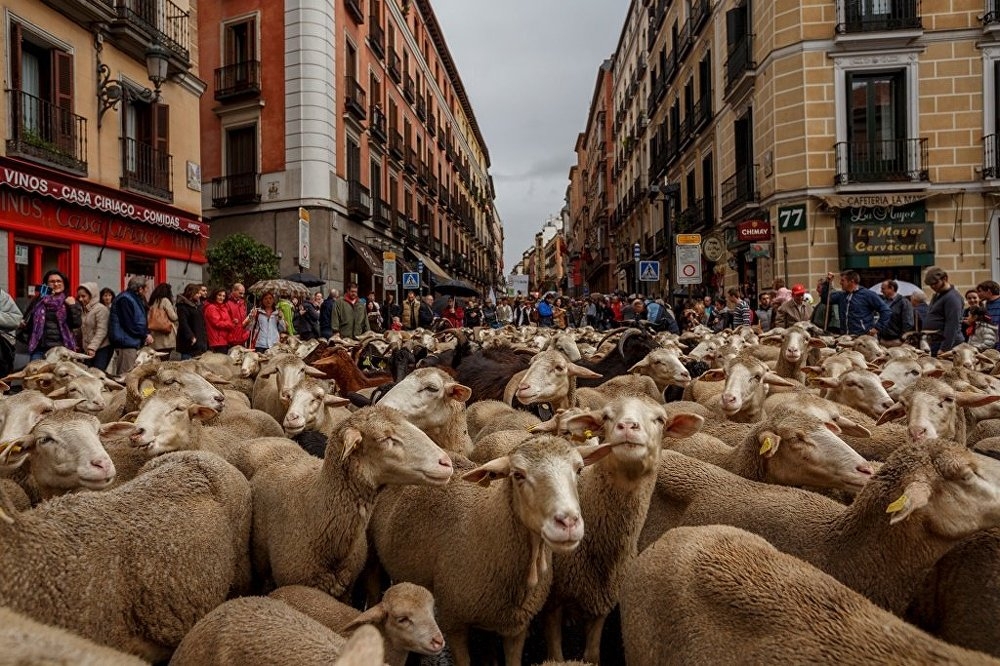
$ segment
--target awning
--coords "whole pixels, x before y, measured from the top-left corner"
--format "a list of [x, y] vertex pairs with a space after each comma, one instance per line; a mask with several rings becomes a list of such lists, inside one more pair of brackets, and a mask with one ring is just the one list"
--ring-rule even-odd
[[369, 245], [352, 237], [345, 236], [345, 240], [364, 261], [375, 276], [383, 277], [383, 265], [381, 252], [377, 251]]
[[927, 190], [911, 192], [868, 192], [853, 194], [839, 194], [817, 195], [829, 208], [839, 209], [848, 208], [881, 208], [905, 206], [937, 196], [958, 194], [965, 190], [959, 189], [942, 189], [938, 190]]
[[422, 261], [426, 268], [436, 277], [441, 280], [452, 280], [451, 276], [432, 259], [426, 255], [411, 248], [409, 248], [410, 252], [419, 260]]

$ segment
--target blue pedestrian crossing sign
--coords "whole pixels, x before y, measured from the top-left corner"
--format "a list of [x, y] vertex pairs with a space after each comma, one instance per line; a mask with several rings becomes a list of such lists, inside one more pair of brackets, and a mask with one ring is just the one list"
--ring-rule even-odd
[[420, 287], [420, 282], [419, 273], [415, 272], [404, 272], [403, 275], [402, 285], [404, 290], [419, 289]]
[[639, 261], [639, 277], [640, 281], [654, 282], [658, 282], [660, 278], [660, 262], [658, 261], [647, 260], [647, 261]]

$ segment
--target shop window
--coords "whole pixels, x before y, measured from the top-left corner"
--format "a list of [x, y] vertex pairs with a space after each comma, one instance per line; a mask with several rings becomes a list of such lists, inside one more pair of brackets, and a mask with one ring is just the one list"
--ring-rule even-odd
[[121, 188], [133, 191], [172, 202], [172, 156], [169, 152], [169, 108], [166, 104], [144, 102], [133, 95], [127, 95], [128, 101], [123, 115], [122, 160]]
[[68, 275], [69, 261], [69, 248], [65, 246], [53, 245], [34, 242], [29, 239], [16, 238], [13, 243], [14, 265], [14, 279], [13, 288], [11, 292], [19, 306], [23, 311], [31, 299], [35, 297], [43, 275], [49, 270], [57, 269]]
[[74, 103], [74, 64], [72, 55], [60, 48], [55, 47], [17, 23], [12, 23], [10, 39], [10, 64], [11, 86], [7, 93], [11, 112], [11, 127], [7, 142], [8, 151], [12, 154], [80, 173], [86, 174], [86, 119], [73, 113]]
[[137, 276], [145, 278], [147, 282], [146, 296], [151, 293], [158, 282], [158, 260], [154, 258], [126, 254], [124, 257], [124, 272], [122, 290], [126, 287], [130, 279]]

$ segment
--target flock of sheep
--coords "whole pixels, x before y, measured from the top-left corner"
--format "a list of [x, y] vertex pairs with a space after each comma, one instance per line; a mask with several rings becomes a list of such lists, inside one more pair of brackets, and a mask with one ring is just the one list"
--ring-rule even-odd
[[264, 356], [242, 348], [176, 363], [144, 350], [134, 371], [118, 378], [85, 368], [77, 355], [59, 347], [8, 378], [22, 387], [0, 401], [0, 664], [318, 664], [363, 665], [520, 663], [631, 665], [749, 663], [1000, 663], [1000, 376], [1000, 355], [962, 346], [936, 359], [910, 347], [882, 348], [874, 338], [830, 338], [802, 324], [757, 335], [751, 330], [652, 335], [639, 329], [558, 332], [536, 328], [371, 334], [363, 339], [281, 344]]

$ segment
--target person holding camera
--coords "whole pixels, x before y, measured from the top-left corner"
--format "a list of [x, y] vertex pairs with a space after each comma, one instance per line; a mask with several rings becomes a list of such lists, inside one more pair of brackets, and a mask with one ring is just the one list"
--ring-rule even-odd
[[36, 298], [29, 304], [27, 320], [22, 323], [22, 338], [26, 337], [26, 342], [31, 360], [43, 359], [48, 350], [61, 345], [72, 351], [78, 350], [73, 330], [80, 328], [82, 323], [82, 311], [75, 299], [66, 293], [67, 277], [58, 270], [50, 270], [43, 276], [43, 283]]

